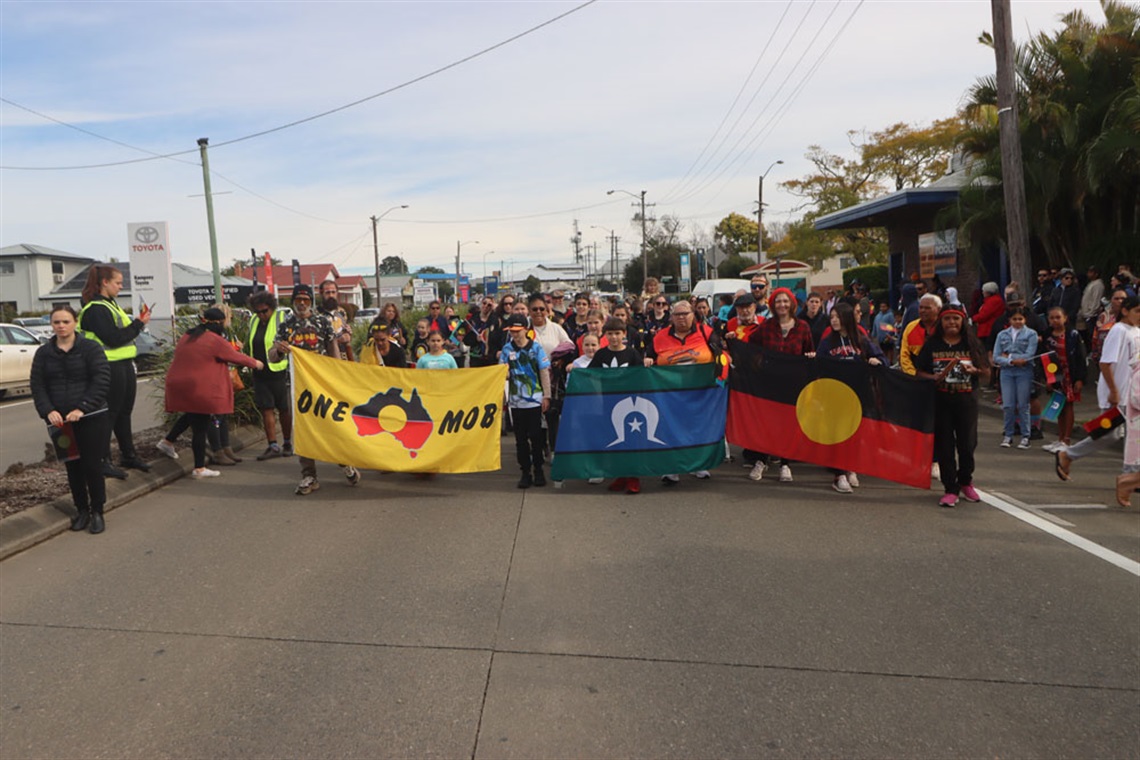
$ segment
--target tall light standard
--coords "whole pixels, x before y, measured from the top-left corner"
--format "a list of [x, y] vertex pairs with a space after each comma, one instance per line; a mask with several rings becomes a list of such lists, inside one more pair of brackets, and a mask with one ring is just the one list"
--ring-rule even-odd
[[479, 244], [479, 240], [473, 240], [463, 242], [457, 241], [456, 257], [455, 266], [456, 264], [455, 285], [455, 302], [459, 304], [460, 284], [461, 277], [460, 272], [460, 253], [462, 245], [473, 244]]
[[762, 222], [763, 200], [763, 185], [766, 174], [770, 172], [773, 167], [785, 163], [781, 160], [776, 160], [759, 176], [758, 195], [758, 209], [757, 213], [758, 221], [758, 250], [757, 263], [761, 264], [766, 262], [766, 258], [763, 252], [763, 233]]
[[643, 262], [643, 282], [648, 279], [648, 272], [646, 218], [646, 205], [645, 201], [646, 191], [642, 190], [639, 195], [625, 190], [618, 190], [612, 189], [607, 191], [607, 195], [611, 195], [616, 192], [620, 192], [628, 195], [636, 199], [640, 199], [641, 233], [642, 231], [641, 250], [641, 254]]
[[409, 206], [405, 204], [392, 207], [378, 216], [371, 216], [374, 247], [375, 269], [376, 302], [379, 303], [380, 297], [380, 265], [377, 223], [388, 214], [397, 209], [407, 209]]

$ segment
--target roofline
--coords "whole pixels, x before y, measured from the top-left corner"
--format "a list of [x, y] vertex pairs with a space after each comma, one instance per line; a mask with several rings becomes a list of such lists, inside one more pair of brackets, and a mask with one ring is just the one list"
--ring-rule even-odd
[[910, 206], [944, 205], [957, 201], [959, 194], [958, 189], [933, 188], [909, 188], [877, 198], [819, 217], [813, 224], [815, 230], [827, 230], [880, 225], [858, 223], [871, 217]]

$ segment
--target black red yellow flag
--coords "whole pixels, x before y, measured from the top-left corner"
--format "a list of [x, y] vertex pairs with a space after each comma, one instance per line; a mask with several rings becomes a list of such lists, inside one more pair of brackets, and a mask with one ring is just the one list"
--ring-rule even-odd
[[935, 384], [883, 367], [872, 367], [861, 361], [817, 359], [761, 351], [750, 345], [733, 355], [726, 436], [730, 443], [776, 456], [854, 472], [929, 490], [933, 443]]

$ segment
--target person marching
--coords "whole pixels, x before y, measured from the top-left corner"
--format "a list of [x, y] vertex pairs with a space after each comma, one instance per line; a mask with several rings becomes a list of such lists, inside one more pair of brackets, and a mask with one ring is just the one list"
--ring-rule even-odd
[[453, 356], [445, 350], [445, 343], [442, 333], [434, 329], [429, 331], [427, 341], [428, 353], [418, 359], [416, 363], [416, 369], [457, 369], [457, 364]]
[[94, 535], [103, 532], [105, 525], [103, 515], [106, 496], [103, 468], [109, 441], [110, 422], [106, 402], [111, 379], [111, 369], [103, 349], [98, 343], [77, 334], [76, 312], [69, 306], [54, 308], [50, 315], [54, 337], [36, 350], [31, 369], [30, 382], [35, 410], [48, 424], [60, 430], [70, 423], [79, 457], [65, 463], [69, 487], [77, 514], [71, 521], [70, 530], [80, 531], [86, 528]]
[[960, 495], [968, 501], [977, 502], [981, 499], [973, 484], [978, 414], [977, 391], [979, 380], [987, 380], [990, 373], [987, 352], [966, 324], [967, 316], [962, 307], [944, 306], [933, 334], [926, 341], [915, 362], [916, 376], [936, 381], [934, 433], [934, 445], [944, 492], [938, 503], [942, 507], [952, 508], [957, 505]]
[[392, 332], [393, 326], [385, 316], [377, 316], [369, 326], [369, 337], [361, 353], [360, 363], [364, 365], [379, 366], [385, 366], [404, 369], [408, 366], [406, 354]]
[[[874, 367], [883, 364], [885, 357], [876, 342], [870, 339], [856, 322], [855, 307], [844, 301], [840, 301], [830, 311], [831, 332], [824, 336], [816, 350], [816, 359], [829, 360], [861, 360]], [[831, 468], [833, 476], [833, 489], [840, 493], [849, 494], [860, 485], [857, 473]]]
[[[760, 323], [759, 327], [749, 335], [748, 342], [763, 349], [779, 353], [813, 357], [815, 350], [810, 326], [806, 320], [795, 318], [795, 296], [788, 288], [776, 288], [769, 300], [769, 310], [772, 316]], [[761, 481], [770, 459], [769, 454], [755, 452], [755, 463], [748, 477], [755, 481]], [[780, 467], [779, 482], [792, 482], [791, 461], [784, 459]]]
[[[90, 268], [82, 293], [83, 306], [78, 316], [78, 329], [82, 336], [101, 345], [111, 366], [111, 380], [107, 397], [108, 413], [110, 420], [109, 435], [113, 432], [120, 448], [120, 466], [146, 472], [151, 469], [138, 455], [134, 446], [131, 419], [137, 392], [137, 381], [134, 363], [137, 351], [134, 341], [150, 320], [151, 314], [149, 307], [143, 305], [137, 318], [132, 318], [117, 304], [116, 299], [123, 286], [123, 277], [121, 271], [109, 265], [94, 265]], [[104, 476], [126, 479], [127, 473], [112, 464], [108, 455], [103, 468]]]
[[[597, 350], [589, 364], [589, 368], [604, 368], [608, 369], [643, 365], [644, 359], [639, 352], [625, 344], [626, 326], [623, 321], [615, 317], [611, 317], [603, 324], [603, 331], [608, 345]], [[609, 491], [618, 492], [624, 490], [629, 494], [638, 494], [642, 490], [639, 477], [618, 477], [609, 486]]]
[[226, 364], [237, 364], [259, 370], [265, 367], [261, 361], [238, 351], [223, 337], [226, 314], [222, 309], [214, 307], [206, 310], [202, 316], [202, 323], [188, 331], [176, 345], [172, 362], [167, 372], [165, 382], [165, 405], [168, 413], [182, 412], [189, 421], [192, 432], [192, 447], [195, 464], [190, 476], [197, 479], [219, 476], [219, 471], [206, 468], [206, 447], [207, 427], [211, 424], [213, 415], [227, 415], [233, 412], [234, 387]]
[[352, 361], [354, 360], [352, 345], [352, 329], [346, 313], [339, 303], [339, 293], [336, 281], [329, 279], [320, 284], [321, 304], [317, 312], [329, 320], [338, 347], [340, 358]]
[[[309, 286], [301, 284], [294, 286], [292, 300], [293, 313], [280, 325], [276, 339], [269, 353], [269, 362], [278, 362], [294, 350], [302, 350], [339, 359], [340, 355], [332, 327], [327, 318], [313, 311], [313, 291]], [[321, 487], [317, 478], [315, 461], [309, 457], [299, 456], [302, 478], [295, 491], [296, 495], [308, 495]], [[350, 486], [358, 485], [361, 475], [352, 465], [341, 468]]]
[[[248, 336], [244, 352], [264, 365], [253, 372], [253, 395], [256, 408], [261, 414], [268, 444], [266, 450], [256, 458], [262, 461], [277, 457], [292, 455], [292, 407], [288, 385], [288, 361], [285, 357], [274, 362], [269, 360], [269, 354], [284, 318], [284, 313], [277, 308], [278, 304], [274, 295], [266, 290], [252, 295], [249, 303], [255, 314]], [[277, 424], [279, 420], [283, 441], [279, 446], [277, 439]]]
[[1065, 402], [1057, 419], [1058, 439], [1056, 443], [1043, 446], [1044, 450], [1051, 452], [1063, 449], [1071, 443], [1071, 434], [1074, 422], [1074, 405], [1079, 402], [1088, 372], [1084, 343], [1079, 332], [1067, 324], [1067, 315], [1062, 307], [1051, 307], [1047, 313], [1049, 329], [1041, 340], [1042, 352], [1052, 352], [1056, 366], [1055, 381], [1047, 386], [1047, 390], [1064, 394]]
[[1003, 412], [1003, 437], [1000, 445], [1004, 448], [1010, 448], [1014, 431], [1014, 423], [1018, 422], [1022, 437], [1018, 445], [1019, 449], [1030, 449], [1030, 395], [1034, 374], [1034, 368], [1031, 363], [1037, 351], [1038, 334], [1026, 326], [1026, 317], [1023, 307], [1017, 307], [1008, 314], [1009, 326], [997, 333], [993, 353], [994, 364], [1001, 369], [1000, 378]]
[[550, 362], [541, 345], [528, 337], [528, 319], [520, 314], [511, 314], [503, 323], [511, 338], [500, 352], [499, 363], [508, 365], [508, 404], [511, 414], [516, 442], [517, 460], [522, 472], [517, 488], [525, 489], [533, 485], [541, 487], [547, 485], [543, 470], [544, 460], [544, 435], [541, 418], [549, 408], [551, 399]]

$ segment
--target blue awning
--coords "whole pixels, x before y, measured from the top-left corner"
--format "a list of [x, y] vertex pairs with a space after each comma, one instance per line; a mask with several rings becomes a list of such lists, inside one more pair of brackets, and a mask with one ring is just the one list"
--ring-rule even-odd
[[922, 206], [944, 206], [956, 202], [959, 194], [956, 188], [930, 187], [906, 189], [861, 203], [821, 217], [815, 220], [814, 228], [818, 230], [848, 229], [852, 228], [885, 226], [894, 212], [901, 209]]

